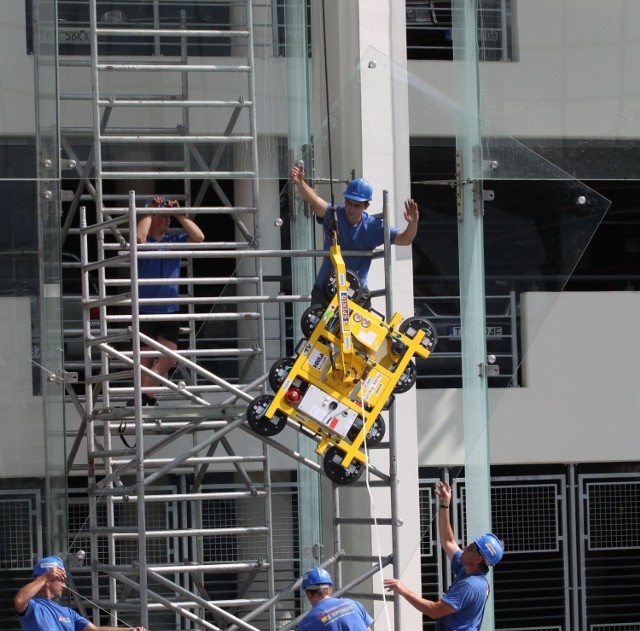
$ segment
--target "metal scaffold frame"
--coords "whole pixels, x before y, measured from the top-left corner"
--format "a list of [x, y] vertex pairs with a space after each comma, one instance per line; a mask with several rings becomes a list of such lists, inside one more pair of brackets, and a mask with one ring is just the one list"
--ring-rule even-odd
[[[122, 37], [123, 29], [100, 27], [95, 0], [91, 0], [91, 60], [62, 59], [61, 66], [85, 66], [91, 73], [92, 128], [62, 128], [61, 145], [78, 178], [63, 224], [63, 235], [79, 235], [82, 288], [85, 397], [69, 391], [83, 417], [78, 431], [72, 431], [68, 471], [88, 476], [87, 526], [89, 555], [74, 571], [76, 584], [90, 594], [94, 620], [138, 624], [155, 629], [286, 629], [294, 627], [300, 578], [294, 576], [302, 550], [276, 567], [275, 523], [279, 489], [296, 485], [272, 480], [272, 449], [322, 474], [322, 466], [273, 438], [239, 442], [252, 447], [238, 451], [233, 436], [243, 432], [258, 439], [245, 422], [245, 405], [266, 388], [268, 359], [265, 310], [280, 313], [279, 305], [308, 297], [265, 294], [262, 278], [262, 259], [327, 255], [323, 250], [301, 251], [260, 250], [257, 210], [259, 197], [257, 141], [255, 117], [252, 1], [233, 3], [243, 7], [247, 27], [230, 31], [159, 28], [126, 30], [127, 36], [180, 37], [182, 54], [179, 62], [104, 63], [99, 56], [100, 37]], [[136, 221], [151, 210], [141, 205], [147, 194], [105, 192], [105, 181], [152, 181], [158, 179], [183, 180], [182, 210], [195, 218], [229, 214], [240, 240], [167, 245], [137, 244]], [[368, 463], [374, 486], [391, 488], [390, 515], [382, 518], [342, 516], [339, 486], [333, 488], [333, 553], [316, 564], [336, 568], [337, 595], [348, 594], [392, 561], [395, 555], [348, 554], [345, 530], [389, 526], [397, 533], [398, 501], [394, 491], [394, 439], [391, 435], [390, 474]], [[167, 250], [176, 251], [188, 271], [178, 282], [186, 290], [179, 300], [184, 312], [178, 315], [140, 314], [139, 286], [153, 282], [137, 278], [137, 261], [167, 256]], [[173, 73], [180, 78], [180, 97], [103, 93], [101, 73]], [[189, 62], [186, 48], [190, 37], [227, 37], [245, 41], [247, 60], [235, 67]], [[189, 99], [189, 78], [191, 72], [238, 72], [246, 78], [246, 95], [235, 101]], [[177, 107], [183, 112], [177, 129], [110, 127], [116, 109]], [[145, 142], [183, 146], [182, 162], [104, 159], [106, 150], [114, 143], [124, 147]], [[252, 325], [254, 343], [223, 348], [202, 346], [195, 329], [207, 322]], [[188, 349], [172, 351], [140, 332], [140, 323], [168, 321], [187, 323]], [[221, 134], [189, 134], [189, 109], [194, 107], [231, 108], [231, 115]], [[193, 262], [201, 259], [251, 261], [251, 273], [215, 276], [193, 275]], [[235, 206], [218, 183], [225, 178], [250, 185], [253, 204]], [[162, 379], [142, 365], [142, 358], [164, 355], [177, 363], [173, 377]], [[227, 149], [241, 142], [248, 146], [240, 170], [217, 169]], [[162, 407], [142, 406], [141, 375], [154, 375], [160, 385], [146, 390], [162, 397]], [[219, 285], [247, 287], [247, 293], [228, 296], [197, 295], [196, 289]], [[239, 364], [237, 383], [207, 366], [223, 357]], [[94, 139], [85, 157], [74, 145], [74, 139], [88, 134]], [[220, 513], [229, 505], [235, 505], [234, 524], [225, 522]], [[243, 113], [247, 114], [248, 133], [233, 133]], [[62, 93], [62, 102], [87, 101], [86, 95]], [[204, 310], [210, 305], [236, 305], [235, 312]], [[222, 201], [219, 205], [206, 205], [208, 188]], [[200, 147], [209, 142], [212, 157], [207, 161]], [[86, 442], [86, 466], [79, 455], [82, 441]], [[341, 579], [346, 562], [351, 564], [346, 582]], [[370, 590], [359, 597], [378, 599]], [[197, 192], [192, 189], [194, 180], [203, 182]], [[121, 404], [133, 397], [133, 409]], [[152, 209], [154, 213], [171, 213], [170, 209]]]

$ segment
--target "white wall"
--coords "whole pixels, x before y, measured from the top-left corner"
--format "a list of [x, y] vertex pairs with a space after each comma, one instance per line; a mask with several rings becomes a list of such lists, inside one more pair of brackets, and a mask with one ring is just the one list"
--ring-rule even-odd
[[23, 0], [2, 0], [2, 18], [0, 22], [0, 48], [2, 59], [0, 66], [0, 135], [33, 135], [35, 131], [34, 76], [34, 57], [26, 54], [26, 31], [25, 4]]
[[[636, 62], [640, 55], [640, 3], [627, 0], [615, 0], [605, 3], [594, 0], [537, 0], [533, 2], [517, 2], [515, 25], [518, 43], [518, 59], [512, 63], [488, 62], [481, 66], [482, 108], [484, 120], [509, 135], [518, 136], [636, 138], [640, 136], [640, 93]], [[34, 130], [33, 78], [33, 57], [26, 54], [24, 1], [4, 0], [0, 42], [4, 62], [0, 68], [0, 135], [32, 134]], [[452, 95], [452, 62], [414, 62], [409, 63], [410, 74], [420, 83], [421, 93], [411, 95], [411, 135], [451, 135], [451, 116], [439, 116], [438, 94]], [[331, 87], [332, 102], [336, 101], [350, 77], [358, 53], [350, 56], [348, 39], [355, 26], [350, 17], [328, 31], [330, 54], [347, 55], [349, 68], [342, 71], [340, 81]], [[273, 99], [286, 92], [281, 88], [284, 79], [284, 65], [258, 60], [258, 89], [261, 99]], [[90, 84], [83, 69], [61, 70], [61, 84], [71, 92], [74, 87], [88, 89]], [[285, 111], [274, 102], [268, 109], [269, 115], [258, 123], [263, 133], [273, 133], [285, 124], [279, 114]], [[194, 95], [206, 94], [209, 80], [200, 73], [195, 73], [192, 80]], [[87, 113], [67, 105], [62, 119], [67, 121], [78, 115], [81, 122]], [[345, 168], [351, 168], [353, 161], [347, 147], [337, 144], [334, 148], [337, 153], [345, 152]], [[129, 73], [119, 73], [122, 82], [131, 82], [135, 77]], [[226, 79], [229, 95], [237, 94], [231, 79]], [[200, 112], [194, 112], [194, 127], [200, 129]], [[372, 23], [388, 28], [369, 11]], [[315, 104], [323, 103], [322, 91], [316, 91]], [[381, 47], [382, 54], [389, 54], [388, 48]], [[433, 92], [424, 91], [425, 86], [433, 87]], [[268, 78], [261, 86], [260, 76]]]
[[0, 416], [0, 477], [44, 476], [44, 426], [42, 397], [33, 396], [31, 346], [32, 348], [30, 299], [26, 297], [13, 298], [3, 297], [0, 300], [0, 408], [2, 412]]
[[[525, 387], [490, 390], [491, 411], [490, 426], [491, 460], [493, 464], [534, 464], [584, 462], [636, 461], [640, 452], [640, 434], [638, 422], [640, 367], [640, 342], [637, 329], [640, 318], [640, 294], [632, 292], [583, 293], [579, 292], [555, 293], [537, 292], [524, 295], [522, 303], [523, 344], [528, 350], [523, 361]], [[464, 463], [461, 398], [461, 390], [419, 390], [419, 409], [424, 411], [419, 420], [420, 465], [459, 465]]]
[[[516, 7], [515, 30], [518, 42], [517, 60], [510, 62], [487, 62], [481, 64], [482, 116], [485, 121], [508, 135], [538, 137], [637, 138], [640, 134], [640, 79], [636, 70], [640, 49], [640, 3], [626, 0], [611, 0], [605, 3], [595, 0], [538, 0], [513, 2]], [[427, 86], [434, 88], [434, 93], [423, 90], [422, 100], [412, 102], [411, 135], [451, 134], [453, 130], [443, 127], [442, 117], [438, 116], [437, 92], [452, 96], [452, 62], [409, 62], [409, 71]]]

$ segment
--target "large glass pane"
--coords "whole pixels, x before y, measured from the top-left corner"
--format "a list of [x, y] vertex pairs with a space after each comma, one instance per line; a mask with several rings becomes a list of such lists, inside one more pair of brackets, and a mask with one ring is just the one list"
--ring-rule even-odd
[[[303, 167], [307, 165], [312, 173], [313, 166], [309, 159], [311, 154], [307, 149], [311, 145], [310, 122], [311, 110], [308, 52], [309, 48], [306, 0], [285, 3], [284, 10], [287, 76], [288, 144], [290, 148], [289, 160]], [[305, 465], [298, 463], [297, 470], [299, 497], [298, 509], [300, 550], [305, 551], [301, 556], [301, 573], [310, 569], [321, 560], [320, 553], [323, 545], [321, 499], [321, 482], [319, 476]], [[292, 195], [290, 199], [290, 228], [291, 248], [295, 250], [313, 250], [315, 243], [314, 235], [308, 220], [309, 210], [298, 196]], [[291, 267], [291, 294], [306, 294], [313, 282], [314, 274], [314, 262], [312, 258], [301, 258]], [[297, 438], [297, 447], [301, 454], [315, 462], [319, 462], [314, 445], [300, 433]], [[293, 324], [299, 322], [307, 307], [306, 303], [297, 302], [292, 307]]]
[[[503, 62], [480, 64], [478, 68], [482, 117], [490, 125], [519, 140], [564, 171], [579, 179], [637, 179], [639, 169], [638, 148], [639, 132], [635, 114], [638, 108], [638, 78], [634, 65], [639, 45], [636, 26], [640, 17], [640, 7], [636, 3], [617, 0], [603, 4], [593, 0], [569, 0], [559, 5], [551, 0], [535, 3], [520, 2], [503, 12], [502, 22], [509, 30], [512, 43], [511, 55]], [[486, 9], [497, 3], [481, 0], [479, 4], [479, 33], [492, 31], [491, 25], [482, 23], [482, 16], [488, 16]], [[486, 144], [494, 144], [494, 139], [489, 134], [483, 139]]]
[[[0, 278], [0, 363], [2, 367], [0, 394], [3, 416], [0, 464], [3, 491], [0, 495], [4, 548], [2, 574], [4, 584], [14, 593], [31, 575], [33, 562], [44, 554], [67, 555], [65, 434], [60, 281], [59, 209], [60, 205], [59, 184], [55, 31], [56, 25], [56, 3], [52, 0], [32, 3], [16, 3], [15, 15], [26, 19], [5, 19], [0, 27], [4, 49], [11, 52], [3, 70], [3, 89], [0, 95], [0, 109], [3, 114], [0, 126], [0, 189], [3, 200], [3, 231], [0, 240], [2, 271]], [[17, 617], [2, 621], [3, 629], [19, 628]]]
[[[419, 72], [407, 74], [413, 132], [412, 195], [419, 201], [423, 218], [414, 248], [416, 311], [433, 319], [440, 337], [435, 353], [419, 366], [424, 375], [430, 375], [432, 391], [423, 390], [418, 394], [426, 417], [419, 420], [424, 453], [428, 453], [430, 443], [437, 448], [445, 430], [442, 417], [457, 421], [463, 413], [477, 415], [481, 422], [470, 428], [465, 421], [463, 463], [466, 480], [487, 481], [490, 437], [494, 419], [511, 387], [526, 385], [527, 360], [535, 344], [537, 330], [554, 306], [608, 208], [608, 200], [588, 186], [483, 118], [480, 98], [468, 93], [453, 100], [451, 90], [455, 78], [451, 71], [445, 82], [450, 89], [447, 93], [424, 79]], [[461, 541], [476, 533], [479, 523], [490, 524], [486, 482], [474, 499], [470, 491], [465, 497], [467, 513], [459, 536]], [[488, 345], [480, 356], [462, 357], [459, 370], [465, 370], [465, 381], [441, 380], [441, 376], [460, 356], [469, 323]], [[361, 69], [386, 66], [400, 78], [405, 73], [378, 51], [369, 50], [361, 61]], [[463, 385], [466, 391], [461, 394], [440, 388]], [[481, 236], [473, 226], [466, 235], [465, 230], [482, 219]], [[481, 393], [487, 381], [492, 387], [487, 398]], [[459, 93], [467, 89], [472, 66]], [[437, 410], [441, 418], [431, 418], [429, 410]], [[492, 376], [497, 365], [504, 378]], [[477, 266], [484, 257], [483, 269]]]
[[35, 50], [36, 126], [38, 177], [39, 249], [40, 304], [41, 322], [41, 373], [44, 409], [48, 531], [45, 539], [49, 551], [66, 555], [68, 547], [67, 534], [67, 479], [65, 422], [64, 415], [65, 375], [63, 363], [61, 252], [60, 239], [60, 213], [58, 105], [56, 29], [57, 25], [56, 1], [36, 2], [34, 38]]

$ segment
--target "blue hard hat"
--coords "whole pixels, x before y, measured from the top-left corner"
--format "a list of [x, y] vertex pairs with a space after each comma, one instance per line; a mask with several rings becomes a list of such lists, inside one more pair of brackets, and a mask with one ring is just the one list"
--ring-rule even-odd
[[324, 587], [332, 586], [333, 582], [331, 576], [328, 571], [320, 567], [314, 567], [306, 572], [303, 577], [302, 586], [303, 590], [312, 590]]
[[46, 557], [41, 559], [34, 565], [33, 572], [33, 576], [36, 577], [44, 574], [52, 568], [55, 567], [59, 567], [64, 568], [64, 564], [60, 558], [55, 556], [51, 557]]
[[373, 194], [372, 186], [369, 181], [363, 178], [358, 178], [351, 181], [348, 185], [343, 195], [344, 197], [352, 200], [361, 202], [366, 201], [371, 201]]
[[480, 553], [491, 567], [498, 564], [502, 558], [504, 553], [504, 547], [502, 542], [492, 533], [488, 533], [480, 537], [474, 537], [473, 539], [477, 546]]

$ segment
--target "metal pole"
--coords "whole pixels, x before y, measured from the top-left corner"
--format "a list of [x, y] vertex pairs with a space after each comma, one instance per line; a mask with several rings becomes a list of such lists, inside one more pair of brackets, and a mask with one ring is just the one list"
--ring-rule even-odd
[[[402, 576], [398, 551], [400, 547], [399, 518], [398, 475], [397, 447], [398, 443], [395, 404], [389, 410], [389, 443], [391, 519], [393, 570], [394, 576]], [[386, 315], [393, 314], [393, 281], [391, 271], [391, 246], [390, 235], [391, 219], [388, 199], [389, 195], [388, 191], [383, 190], [384, 245], [385, 305]], [[398, 594], [394, 592], [394, 629], [401, 629], [401, 599]]]
[[519, 386], [519, 378], [518, 374], [519, 358], [517, 319], [517, 308], [516, 293], [512, 290], [510, 293], [510, 317], [511, 339], [512, 369], [512, 374], [511, 385], [515, 387]]
[[140, 586], [140, 598], [141, 626], [148, 627], [147, 561], [146, 550], [146, 525], [145, 510], [144, 435], [142, 422], [141, 379], [140, 335], [138, 281], [137, 254], [137, 221], [135, 191], [131, 190], [129, 196], [130, 247], [131, 259], [131, 269], [130, 273], [131, 283], [132, 335], [133, 364], [134, 368], [134, 399], [135, 421], [136, 457], [136, 476], [138, 532], [138, 559], [140, 566], [139, 582]]
[[[583, 533], [582, 512], [577, 510], [577, 493], [575, 471], [575, 465], [568, 464], [568, 493], [570, 510], [566, 511], [571, 515], [571, 527], [567, 530], [570, 544], [571, 557], [574, 561], [571, 565], [571, 577], [570, 604], [565, 609], [565, 625], [567, 629], [573, 628], [579, 628], [582, 622], [586, 621], [586, 610], [581, 607], [581, 586], [585, 584], [585, 573], [584, 564], [580, 564], [580, 578], [578, 574], [578, 559], [582, 558], [583, 548], [582, 541], [577, 542], [578, 533]], [[579, 527], [577, 527], [576, 517], [580, 513]]]

